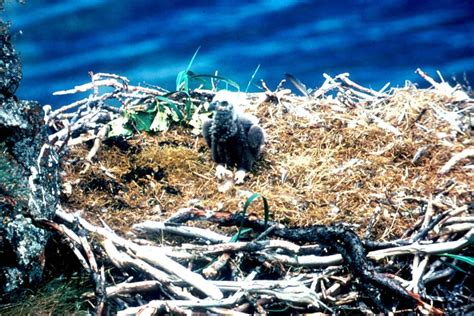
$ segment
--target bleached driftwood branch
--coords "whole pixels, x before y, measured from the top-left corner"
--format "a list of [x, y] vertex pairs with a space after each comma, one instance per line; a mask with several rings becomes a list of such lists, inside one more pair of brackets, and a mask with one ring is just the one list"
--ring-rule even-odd
[[[176, 234], [192, 239], [212, 240], [216, 244], [206, 245], [183, 244], [179, 246], [139, 245], [115, 234], [110, 229], [92, 225], [83, 219], [58, 209], [57, 216], [67, 223], [77, 223], [90, 234], [100, 237], [100, 243], [111, 262], [120, 269], [140, 271], [146, 278], [141, 281], [130, 283], [126, 282], [112, 287], [104, 287], [104, 298], [117, 299], [130, 293], [144, 292], [164, 289], [171, 295], [169, 300], [154, 300], [138, 307], [132, 307], [119, 312], [124, 315], [133, 314], [146, 311], [156, 313], [175, 311], [204, 310], [212, 311], [216, 308], [232, 308], [244, 304], [248, 297], [263, 297], [298, 305], [331, 311], [325, 302], [349, 302], [355, 299], [354, 293], [334, 296], [347, 286], [350, 276], [336, 276], [334, 268], [316, 274], [312, 272], [299, 274], [287, 280], [251, 280], [217, 281], [204, 279], [200, 274], [191, 271], [174, 260], [199, 260], [203, 258], [220, 258], [201, 272], [205, 277], [214, 277], [239, 254], [248, 253], [263, 259], [265, 264], [269, 266], [278, 265], [309, 268], [332, 267], [344, 264], [343, 256], [336, 254], [327, 256], [307, 255], [305, 253], [321, 251], [321, 245], [300, 245], [286, 240], [276, 239], [266, 239], [247, 242], [230, 242], [229, 238], [221, 234], [206, 239], [204, 231], [180, 224], [170, 224], [186, 217], [191, 207], [174, 216], [174, 221], [163, 223], [154, 223], [149, 221], [143, 224], [134, 225], [137, 231], [143, 234], [162, 232]], [[411, 254], [415, 256], [412, 280], [402, 283], [416, 293], [427, 269], [428, 255], [449, 252], [456, 252], [472, 244], [474, 236], [474, 225], [469, 221], [463, 221], [464, 231], [469, 230], [464, 236], [456, 240], [430, 243], [419, 241], [408, 245], [371, 251], [365, 256], [376, 262], [381, 262], [385, 258]], [[89, 259], [84, 265], [92, 273], [98, 269], [89, 242], [84, 237], [78, 238], [63, 225], [61, 231], [72, 236], [71, 240], [81, 246]], [[449, 218], [454, 218], [467, 209], [463, 207], [443, 213], [444, 226], [455, 225]], [[427, 213], [421, 229], [434, 229], [433, 221], [440, 225], [440, 217], [432, 218]], [[183, 291], [182, 286], [188, 286], [207, 297], [203, 299], [188, 291]], [[225, 293], [233, 293], [228, 297]], [[194, 214], [192, 218], [199, 219]], [[207, 218], [212, 220], [212, 214]], [[283, 229], [280, 224], [277, 229]], [[319, 279], [327, 281], [321, 283]]]
[[148, 248], [145, 246], [140, 246], [119, 236], [114, 233], [103, 228], [92, 225], [83, 219], [77, 218], [70, 214], [68, 214], [61, 210], [57, 210], [56, 215], [65, 221], [72, 223], [77, 219], [82, 226], [88, 231], [97, 234], [105, 238], [104, 244], [111, 249], [113, 244], [114, 243], [126, 248], [130, 249], [135, 257], [139, 258], [164, 270], [171, 274], [180, 278], [211, 298], [218, 299], [224, 297], [220, 290], [208, 282], [199, 275], [190, 271], [182, 266], [178, 263], [159, 253], [152, 253], [153, 249]]
[[441, 168], [439, 172], [440, 174], [444, 174], [448, 172], [460, 161], [467, 158], [471, 158], [474, 157], [474, 148], [470, 148], [463, 150], [463, 151], [452, 156], [450, 160]]

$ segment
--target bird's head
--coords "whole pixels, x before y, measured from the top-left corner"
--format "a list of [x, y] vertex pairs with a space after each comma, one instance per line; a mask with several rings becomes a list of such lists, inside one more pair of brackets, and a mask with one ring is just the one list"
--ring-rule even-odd
[[210, 111], [223, 112], [232, 112], [233, 110], [233, 105], [227, 101], [214, 101], [210, 103], [209, 108]]
[[231, 92], [226, 90], [222, 90], [217, 92], [209, 106], [209, 111], [214, 111], [217, 116], [226, 117], [232, 117], [232, 120], [236, 118], [236, 110], [234, 106], [235, 100], [235, 93], [231, 93]]

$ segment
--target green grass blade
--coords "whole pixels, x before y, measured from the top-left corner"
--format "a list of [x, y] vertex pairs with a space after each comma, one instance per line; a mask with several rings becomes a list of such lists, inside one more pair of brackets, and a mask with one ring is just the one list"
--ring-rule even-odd
[[241, 235], [243, 226], [247, 212], [248, 207], [250, 206], [253, 201], [260, 197], [262, 198], [264, 205], [264, 224], [266, 230], [269, 218], [269, 207], [267, 199], [259, 193], [254, 193], [247, 199], [244, 205], [242, 213], [243, 218], [238, 232], [235, 241], [239, 240], [240, 236]]
[[189, 86], [189, 76], [187, 71], [182, 71], [178, 73], [176, 81], [176, 89], [177, 91], [181, 91], [188, 92]]
[[[174, 101], [169, 98], [165, 95], [163, 96], [156, 96], [155, 98], [160, 101], [166, 103], [174, 103]], [[167, 94], [170, 95], [171, 95], [171, 93]]]
[[219, 76], [215, 75], [200, 74], [196, 74], [189, 77], [190, 80], [197, 80], [205, 78], [206, 79], [213, 79], [222, 81], [231, 86], [235, 88], [239, 91], [240, 91], [240, 87], [236, 82], [231, 80], [224, 77]]
[[205, 85], [206, 83], [206, 81], [203, 74], [203, 76], [193, 73], [195, 72], [189, 71], [187, 73], [189, 80], [193, 80], [198, 81], [202, 84]]
[[199, 51], [201, 47], [199, 46], [196, 50], [186, 69], [186, 71], [187, 73], [190, 69]]
[[189, 94], [185, 101], [185, 105], [186, 119], [188, 121], [191, 119], [192, 115], [192, 102], [189, 96]]
[[182, 89], [183, 79], [184, 81], [184, 76], [186, 72], [187, 71], [181, 71], [177, 74], [176, 81], [176, 90], [179, 91]]
[[246, 88], [245, 93], [247, 93], [249, 88], [257, 73], [260, 67], [260, 65], [259, 63], [251, 77], [251, 79], [250, 79]]
[[465, 274], [469, 275], [472, 274], [467, 271], [453, 264], [448, 262], [444, 262], [444, 264], [445, 264], [452, 268], [453, 269], [457, 270], [458, 271]]
[[267, 199], [259, 193], [254, 193], [253, 195], [248, 198], [244, 205], [243, 211], [245, 215], [245, 213], [250, 204], [259, 197], [261, 197], [263, 201], [264, 205], [264, 218], [265, 228], [267, 228], [267, 226], [269, 219], [269, 207]]
[[466, 256], [452, 254], [446, 253], [441, 253], [443, 254], [439, 254], [439, 256], [443, 256], [458, 260], [469, 264], [473, 266], [474, 266], [474, 257], [470, 257]]
[[179, 91], [185, 90], [183, 91], [188, 92], [189, 88], [189, 75], [190, 69], [200, 49], [200, 47], [198, 47], [193, 56], [188, 64], [187, 68], [184, 70], [179, 72], [176, 79], [176, 90]]
[[229, 242], [237, 242], [241, 236], [246, 235], [246, 234], [251, 232], [253, 230], [250, 228], [246, 228], [242, 229], [241, 227], [237, 233], [232, 236]]
[[184, 117], [182, 113], [176, 105], [177, 104], [171, 103], [167, 103], [167, 106], [173, 110], [177, 115], [180, 122], [184, 119]]

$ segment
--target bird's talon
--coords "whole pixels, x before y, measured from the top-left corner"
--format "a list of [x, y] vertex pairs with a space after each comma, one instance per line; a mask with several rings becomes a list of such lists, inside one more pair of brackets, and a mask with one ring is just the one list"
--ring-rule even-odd
[[240, 184], [244, 183], [244, 180], [246, 175], [245, 171], [241, 170], [240, 170], [236, 172], [234, 177], [235, 183], [236, 184]]
[[216, 169], [216, 173], [215, 174], [218, 179], [221, 180], [225, 179], [231, 172], [227, 170], [224, 166], [220, 165], [217, 165]]

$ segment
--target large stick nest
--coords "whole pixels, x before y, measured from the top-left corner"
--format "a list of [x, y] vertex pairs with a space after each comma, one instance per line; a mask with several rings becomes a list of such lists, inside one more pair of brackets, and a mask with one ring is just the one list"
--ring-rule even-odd
[[[470, 301], [469, 264], [474, 224], [472, 213], [473, 193], [473, 100], [457, 86], [453, 88], [444, 82], [438, 83], [422, 72], [417, 72], [434, 86], [429, 89], [420, 89], [409, 83], [405, 87], [377, 92], [357, 85], [345, 74], [332, 78], [326, 75], [326, 81], [320, 89], [309, 93], [297, 85], [306, 95], [300, 97], [281, 87], [271, 92], [262, 81], [265, 92], [240, 97], [244, 110], [258, 117], [268, 137], [262, 156], [244, 184], [224, 191], [214, 176], [215, 164], [203, 139], [184, 122], [158, 133], [137, 133], [128, 138], [106, 137], [107, 123], [118, 116], [117, 110], [107, 105], [107, 99], [114, 98], [123, 103], [122, 110], [126, 112], [130, 99], [136, 104], [164, 94], [163, 90], [130, 86], [126, 78], [104, 74], [92, 75], [93, 82], [60, 93], [72, 93], [94, 89], [90, 97], [64, 108], [80, 107], [74, 115], [58, 110], [47, 114], [47, 122], [57, 132], [50, 137], [60, 150], [68, 148], [64, 160], [62, 208], [57, 214], [64, 224], [46, 223], [69, 240], [75, 253], [96, 284], [97, 313], [103, 312], [109, 297], [125, 315], [145, 311], [186, 313], [191, 311], [234, 312], [262, 312], [280, 309], [303, 312], [352, 310], [373, 311], [419, 310], [432, 313], [462, 311]], [[198, 110], [212, 98], [214, 90], [194, 90], [186, 94]], [[115, 266], [113, 282], [125, 281], [115, 287], [105, 288], [110, 281], [98, 267], [95, 256], [103, 266]], [[182, 93], [166, 94], [179, 105], [187, 106]], [[270, 208], [265, 209], [262, 199], [257, 200], [243, 213], [256, 192], [265, 198]], [[115, 92], [99, 94], [100, 85], [112, 87]], [[234, 243], [230, 236], [238, 231], [244, 242]], [[137, 239], [131, 241], [118, 236], [114, 231]], [[128, 272], [141, 282], [129, 283]], [[77, 211], [76, 219], [62, 210]], [[129, 294], [155, 291], [143, 297]], [[75, 118], [73, 123], [63, 125], [68, 118]], [[77, 237], [86, 231], [87, 239]], [[438, 279], [450, 281], [436, 283]]]
[[[462, 204], [469, 202], [473, 191], [472, 171], [461, 163], [444, 175], [439, 172], [453, 155], [473, 146], [472, 130], [457, 131], [442, 115], [450, 113], [449, 98], [429, 89], [418, 89], [412, 85], [393, 91], [375, 102], [363, 102], [341, 108], [341, 102], [330, 97], [315, 99], [286, 95], [276, 102], [250, 99], [247, 111], [257, 116], [268, 135], [264, 153], [247, 182], [225, 193], [219, 193], [214, 175], [215, 165], [202, 137], [193, 134], [189, 128], [178, 127], [156, 134], [141, 133], [125, 141], [108, 140], [98, 155], [94, 164], [83, 173], [84, 162], [65, 163], [65, 182], [71, 184], [72, 192], [63, 199], [70, 208], [84, 210], [84, 217], [98, 223], [99, 217], [116, 229], [127, 232], [131, 224], [148, 220], [163, 220], [181, 208], [196, 204], [208, 209], [222, 209], [232, 212], [239, 211], [250, 193], [257, 192], [268, 198], [272, 219], [295, 227], [342, 222], [351, 224], [361, 233], [365, 232], [373, 213], [381, 213], [372, 232], [377, 239], [390, 239], [399, 236], [419, 218], [418, 202], [436, 195], [443, 201]], [[86, 156], [90, 147], [85, 144], [71, 148], [69, 159]], [[251, 211], [262, 219], [263, 207], [256, 204]], [[374, 117], [391, 125], [393, 130], [380, 126]]]

